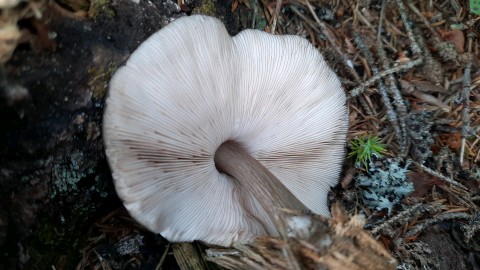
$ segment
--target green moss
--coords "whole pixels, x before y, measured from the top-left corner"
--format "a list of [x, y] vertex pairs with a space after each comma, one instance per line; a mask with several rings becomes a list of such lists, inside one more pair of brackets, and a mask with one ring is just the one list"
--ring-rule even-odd
[[112, 18], [116, 15], [115, 14], [114, 10], [110, 8], [110, 1], [108, 0], [91, 0], [89, 12], [89, 16], [95, 20], [96, 20], [97, 17], [101, 15], [106, 17], [107, 18]]
[[48, 223], [44, 223], [43, 225], [39, 227], [37, 235], [38, 239], [41, 243], [45, 245], [52, 246], [56, 244], [56, 243], [59, 239], [55, 229], [57, 229], [53, 225]]
[[88, 222], [89, 218], [93, 213], [93, 209], [86, 211], [82, 208], [76, 207], [72, 207], [66, 214], [68, 218], [59, 217], [55, 218], [40, 218], [36, 232], [27, 245], [31, 257], [31, 261], [35, 265], [34, 269], [51, 269], [51, 266], [57, 264], [62, 256], [69, 258], [67, 265], [67, 269], [74, 269], [79, 260], [81, 248], [84, 247], [87, 239]]
[[63, 200], [58, 202], [59, 207], [52, 206], [51, 213], [42, 213], [38, 218], [37, 223], [32, 235], [25, 244], [24, 249], [27, 250], [30, 256], [30, 262], [33, 266], [32, 269], [50, 269], [61, 261], [66, 259], [64, 269], [74, 269], [81, 259], [81, 251], [86, 245], [88, 238], [88, 231], [98, 207], [94, 204], [86, 204], [80, 200], [75, 199], [70, 202]]
[[200, 14], [202, 14], [210, 16], [215, 16], [216, 14], [216, 0], [203, 0], [200, 6], [195, 8], [193, 11], [193, 13]]
[[106, 94], [108, 87], [108, 82], [117, 68], [117, 65], [111, 61], [105, 68], [94, 67], [90, 67], [87, 71], [88, 82], [87, 84], [92, 91], [92, 99], [97, 100], [102, 99]]
[[261, 30], [263, 31], [267, 25], [268, 24], [267, 20], [263, 17], [259, 15], [256, 15], [255, 19], [256, 23], [255, 25], [255, 29]]

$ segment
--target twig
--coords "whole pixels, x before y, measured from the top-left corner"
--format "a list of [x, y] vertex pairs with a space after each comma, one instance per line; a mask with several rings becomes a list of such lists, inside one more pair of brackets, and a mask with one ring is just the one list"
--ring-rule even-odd
[[355, 88], [350, 91], [349, 96], [350, 98], [355, 97], [364, 92], [367, 87], [373, 84], [384, 77], [394, 73], [407, 71], [408, 70], [423, 63], [423, 59], [419, 58], [404, 64], [393, 67], [390, 69], [379, 72], [359, 86]]
[[256, 23], [256, 19], [258, 12], [258, 0], [253, 0], [253, 8], [252, 25], [252, 29], [255, 29]]
[[418, 45], [423, 48], [422, 55], [420, 56], [423, 60], [423, 64], [422, 71], [425, 77], [435, 84], [439, 85], [444, 82], [443, 76], [444, 78], [444, 73], [442, 65], [439, 61], [432, 57], [432, 55], [425, 42], [418, 28], [415, 28], [414, 31], [415, 39]]
[[314, 18], [316, 22], [320, 28], [320, 32], [325, 36], [330, 45], [337, 53], [341, 58], [344, 65], [357, 82], [361, 82], [360, 78], [354, 69], [350, 59], [347, 58], [344, 53], [340, 50], [340, 45], [339, 47], [336, 43], [336, 38], [332, 37], [325, 23], [319, 19], [313, 7], [308, 0], [305, 0], [305, 4], [306, 4], [310, 12]]
[[462, 140], [460, 158], [460, 164], [463, 164], [465, 147], [466, 143], [466, 139], [469, 135], [471, 129], [470, 125], [469, 116], [469, 108], [471, 85], [471, 78], [472, 58], [471, 54], [472, 48], [472, 38], [471, 35], [468, 39], [468, 50], [469, 60], [465, 67], [463, 79], [462, 97], [463, 110], [462, 115], [462, 131], [461, 129]]
[[442, 40], [440, 36], [436, 30], [432, 27], [430, 23], [416, 7], [413, 2], [410, 2], [407, 4], [409, 7], [415, 14], [420, 20], [428, 29], [432, 35], [435, 42], [436, 43], [442, 42]]
[[466, 224], [462, 226], [462, 230], [464, 231], [464, 236], [467, 243], [471, 241], [475, 234], [480, 231], [480, 216], [478, 213], [471, 217], [469, 224]]
[[462, 7], [457, 0], [451, 0], [446, 2], [449, 2], [453, 9], [454, 9], [455, 13], [458, 13], [462, 8]]
[[[429, 21], [425, 17], [416, 7], [413, 3], [409, 2], [408, 5], [409, 7], [415, 14], [429, 31], [432, 36], [433, 43], [439, 54], [445, 62], [455, 61], [458, 57], [458, 53], [453, 44], [448, 43], [444, 41], [436, 30], [432, 26]], [[420, 46], [422, 44], [419, 42]], [[426, 48], [423, 49], [426, 51]]]
[[155, 270], [159, 270], [163, 268], [162, 267], [168, 254], [170, 250], [170, 247], [171, 243], [168, 243], [168, 244], [163, 253], [160, 259], [155, 268]]
[[[387, 116], [395, 132], [395, 136], [400, 145], [405, 145], [404, 140], [402, 135], [402, 131], [399, 126], [399, 123], [397, 115], [393, 107], [389, 97], [385, 86], [382, 80], [377, 81], [378, 88], [382, 98], [382, 100], [387, 110]], [[354, 39], [356, 44], [360, 48], [364, 55], [368, 63], [371, 67], [371, 69], [374, 75], [378, 75], [379, 73], [378, 69], [374, 63], [373, 55], [370, 51], [365, 45], [360, 35], [354, 32]]]
[[278, 15], [279, 15], [282, 3], [282, 0], [277, 0], [276, 2], [275, 11], [273, 15], [273, 19], [271, 33], [274, 34], [275, 34], [276, 27], [277, 23]]
[[381, 31], [383, 26], [383, 22], [385, 13], [386, 0], [382, 0], [382, 3], [381, 7], [379, 23], [377, 33], [377, 45], [380, 42], [381, 38]]
[[458, 219], [464, 219], [469, 220], [471, 219], [471, 215], [466, 213], [458, 212], [446, 212], [448, 213], [443, 213], [436, 216], [432, 218], [427, 220], [422, 223], [415, 226], [411, 229], [405, 234], [405, 237], [409, 238], [417, 235], [427, 227], [439, 222], [447, 220]]
[[468, 189], [463, 185], [462, 184], [457, 182], [452, 179], [441, 174], [415, 161], [413, 161], [413, 164], [420, 168], [425, 172], [433, 176], [435, 176], [446, 182], [451, 184], [463, 190], [464, 191], [468, 191]]
[[455, 203], [464, 207], [468, 209], [472, 209], [472, 211], [477, 211], [478, 207], [472, 202], [470, 198], [471, 198], [470, 194], [466, 191], [457, 190], [456, 191], [454, 187], [443, 186], [441, 184], [438, 188], [451, 195], [451, 200], [455, 202]]
[[[397, 86], [396, 79], [392, 74], [386, 75], [385, 81], [388, 87], [389, 92], [393, 99], [394, 104], [398, 113], [398, 120], [400, 127], [401, 131], [399, 144], [400, 148], [400, 156], [404, 158], [407, 154], [406, 149], [408, 135], [407, 133], [406, 122], [407, 110], [400, 91]], [[389, 65], [389, 61], [387, 60], [386, 53], [380, 40], [377, 44], [377, 54], [381, 61], [383, 66], [383, 69], [386, 70], [390, 69]]]
[[417, 55], [420, 55], [422, 52], [417, 42], [411, 26], [411, 22], [408, 18], [408, 16], [406, 12], [406, 9], [402, 1], [403, 0], [394, 0], [397, 4], [403, 23], [404, 26], [407, 32], [407, 34], [411, 42], [411, 44], [412, 52]]
[[[367, 101], [364, 96], [358, 96], [358, 98], [359, 102], [362, 107], [363, 110], [365, 111], [366, 115], [370, 116], [374, 115], [373, 112], [367, 102]], [[377, 126], [376, 122], [375, 125]]]
[[429, 204], [425, 204], [419, 203], [399, 213], [388, 220], [379, 225], [375, 227], [371, 230], [372, 235], [376, 235], [380, 234], [385, 235], [384, 230], [389, 227], [393, 227], [397, 224], [400, 224], [395, 227], [402, 227], [410, 221], [410, 219], [418, 216], [422, 214], [431, 216], [436, 214], [440, 212], [443, 208], [442, 204], [433, 203]]

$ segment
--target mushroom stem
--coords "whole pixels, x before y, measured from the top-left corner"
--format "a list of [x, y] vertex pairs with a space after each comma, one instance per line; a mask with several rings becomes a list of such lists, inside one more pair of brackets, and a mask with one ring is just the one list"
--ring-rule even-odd
[[280, 180], [273, 175], [270, 171], [243, 149], [241, 145], [233, 141], [229, 140], [220, 145], [215, 154], [214, 159], [215, 165], [218, 170], [231, 176], [237, 180], [240, 185], [254, 195], [277, 227], [279, 232], [283, 237], [284, 231], [284, 224], [281, 220], [282, 216], [279, 211], [274, 211], [282, 208], [291, 209], [308, 212], [308, 208], [299, 200], [284, 186]]

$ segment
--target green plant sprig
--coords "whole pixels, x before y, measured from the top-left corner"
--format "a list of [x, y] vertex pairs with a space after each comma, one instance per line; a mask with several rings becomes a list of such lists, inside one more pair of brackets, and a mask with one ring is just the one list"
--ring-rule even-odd
[[386, 146], [381, 143], [381, 139], [376, 135], [367, 136], [357, 137], [350, 141], [350, 148], [351, 150], [347, 158], [356, 157], [356, 162], [355, 162], [357, 166], [361, 164], [368, 170], [368, 165], [371, 161], [372, 157], [373, 156], [377, 158], [383, 157], [386, 151]]

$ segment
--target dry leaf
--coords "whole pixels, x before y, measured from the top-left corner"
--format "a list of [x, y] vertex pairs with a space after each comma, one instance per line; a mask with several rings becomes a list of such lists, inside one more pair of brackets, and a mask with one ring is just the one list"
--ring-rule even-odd
[[345, 38], [345, 46], [347, 53], [352, 54], [352, 55], [355, 54], [356, 50], [356, 49], [354, 45], [350, 40], [351, 39]]
[[407, 196], [410, 197], [420, 199], [425, 198], [425, 197], [430, 191], [433, 186], [444, 186], [445, 182], [438, 178], [434, 176], [421, 172], [409, 172], [407, 175], [407, 180], [408, 182], [412, 182], [414, 185], [414, 191], [410, 194]]
[[[447, 105], [437, 98], [431, 95], [420, 90], [414, 83], [408, 82], [404, 80], [399, 80], [402, 90], [404, 93], [409, 94], [430, 104], [438, 107], [442, 109], [443, 111], [448, 112], [450, 111], [450, 106]], [[428, 85], [426, 84], [419, 84], [425, 90], [428, 88], [424, 87]], [[437, 89], [431, 88], [427, 90], [439, 90]], [[434, 86], [433, 84], [430, 86]]]
[[415, 86], [417, 90], [424, 92], [433, 93], [448, 93], [448, 92], [444, 87], [438, 86], [429, 81], [411, 81], [411, 83]]
[[463, 32], [460, 30], [456, 29], [451, 31], [439, 30], [439, 31], [441, 35], [444, 39], [447, 42], [454, 45], [459, 53], [463, 53], [464, 52], [465, 38]]
[[412, 60], [406, 55], [405, 51], [399, 51], [397, 59], [394, 61], [400, 64], [406, 64]]

